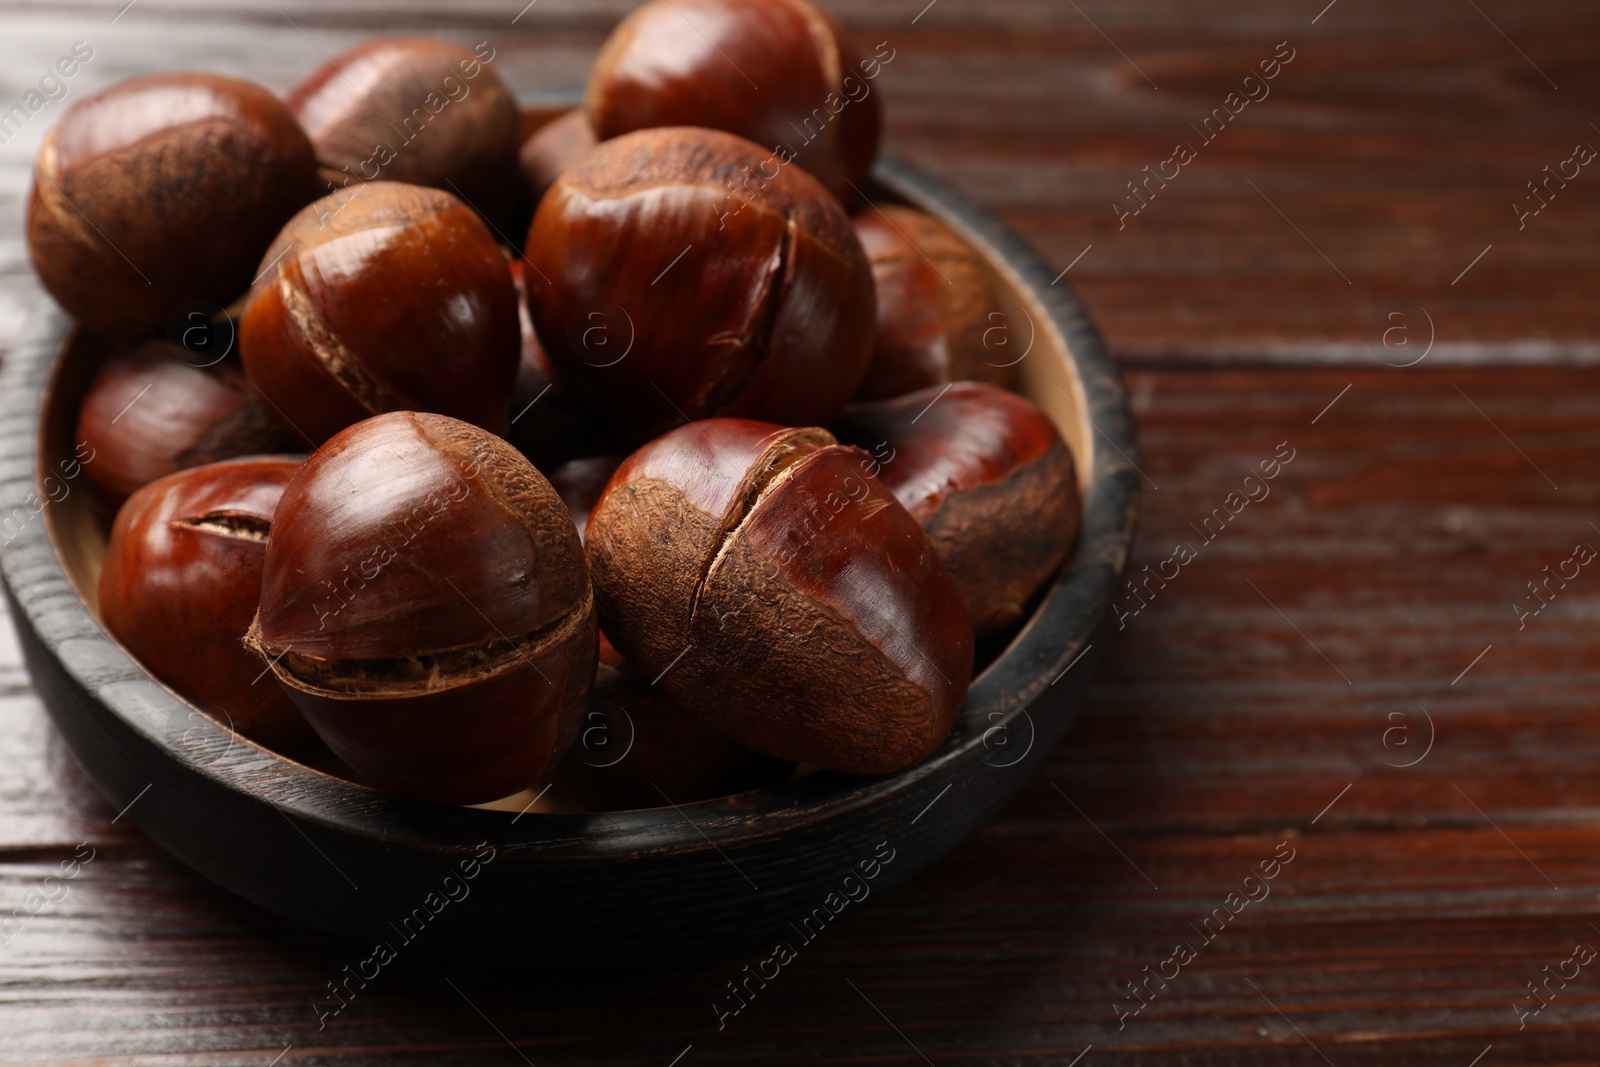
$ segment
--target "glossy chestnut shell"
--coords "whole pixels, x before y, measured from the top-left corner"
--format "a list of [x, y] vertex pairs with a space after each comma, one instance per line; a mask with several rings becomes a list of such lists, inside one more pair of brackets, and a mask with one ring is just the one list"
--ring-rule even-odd
[[290, 483], [275, 515], [263, 576], [260, 609], [248, 639], [335, 754], [382, 789], [440, 803], [476, 803], [506, 796], [539, 782], [569, 744], [594, 677], [597, 649], [593, 600], [579, 537], [562, 502], [543, 476], [505, 442], [467, 423], [433, 414], [398, 412], [360, 423], [327, 442]]
[[314, 739], [309, 726], [283, 690], [242, 643], [257, 608], [270, 522], [281, 494], [302, 463], [296, 458], [252, 457], [181, 471], [145, 486], [130, 498], [116, 517], [99, 580], [99, 612], [104, 625], [150, 672], [214, 717], [269, 747], [290, 749]]
[[553, 778], [562, 795], [590, 810], [605, 811], [663, 807], [726, 796], [780, 781], [792, 771], [792, 763], [761, 754], [731, 741], [672, 703], [660, 689], [626, 669], [601, 663], [578, 736]]
[[526, 301], [526, 261], [517, 257], [509, 262], [517, 298], [522, 353], [511, 393], [506, 438], [542, 471], [549, 471], [577, 457], [603, 452], [609, 444], [594, 415], [582, 404], [563, 380], [539, 342]]
[[570, 461], [551, 471], [549, 476], [551, 483], [566, 505], [579, 532], [580, 538], [584, 537], [588, 520], [611, 478], [625, 457], [614, 455], [600, 455]]
[[611, 34], [596, 61], [587, 88], [586, 109], [593, 128], [602, 140], [650, 127], [699, 126], [728, 131], [764, 146], [764, 156], [796, 162], [821, 180], [842, 202], [852, 201], [871, 168], [881, 134], [881, 106], [872, 81], [882, 65], [875, 59], [865, 59], [828, 14], [806, 0], [655, 0], [635, 10]]
[[930, 754], [946, 737], [964, 700], [973, 662], [973, 636], [956, 587], [916, 520], [869, 474], [870, 457], [818, 429], [791, 429], [747, 420], [717, 419], [681, 427], [635, 452], [618, 469], [589, 520], [586, 542], [603, 628], [627, 661], [678, 704], [738, 743], [774, 756], [853, 773], [884, 774], [910, 765]]
[[884, 399], [953, 381], [974, 380], [1010, 387], [1024, 348], [1012, 338], [1009, 323], [991, 283], [985, 262], [976, 250], [936, 218], [910, 208], [888, 205], [864, 209], [853, 220], [872, 268], [877, 301], [877, 321], [871, 362], [856, 395], [857, 400]]
[[854, 392], [869, 357], [874, 301], [869, 267], [848, 218], [816, 180], [794, 167], [778, 168], [769, 179], [752, 172], [765, 157], [759, 146], [713, 129], [650, 129], [601, 143], [560, 176], [542, 200], [527, 241], [529, 300], [540, 340], [563, 377], [621, 438], [635, 444], [690, 420], [729, 414], [799, 426], [827, 422]]
[[1074, 460], [1054, 423], [1046, 413], [1021, 396], [985, 383], [959, 382], [947, 387], [935, 386], [891, 400], [853, 406], [834, 425], [839, 437], [871, 451], [877, 477], [921, 524], [956, 582], [979, 639], [996, 636], [1021, 622], [1033, 597], [1066, 561], [1078, 535], [1081, 507]]
[[488, 63], [495, 52], [485, 44], [475, 53], [445, 41], [421, 37], [381, 37], [343, 51], [291, 91], [286, 102], [303, 125], [314, 146], [325, 188], [355, 197], [362, 182], [384, 180], [427, 186], [453, 193], [500, 227], [508, 225], [516, 194], [520, 115], [515, 99]]
[[366, 418], [389, 411], [424, 410], [459, 418], [493, 431], [503, 431], [520, 348], [516, 294], [507, 260], [479, 216], [448, 192], [391, 182], [372, 182], [355, 198], [324, 197], [297, 213], [268, 250], [239, 329], [240, 356], [247, 376], [276, 418], [315, 444]]
[[120, 504], [142, 486], [178, 471], [240, 456], [293, 451], [297, 442], [251, 398], [242, 372], [230, 362], [201, 367], [186, 349], [160, 341], [147, 341], [130, 352], [111, 358], [93, 379], [79, 409], [76, 438], [92, 450], [96, 461], [85, 466], [85, 473], [109, 503]]
[[316, 195], [315, 165], [310, 143], [293, 115], [270, 92], [253, 84], [213, 74], [169, 73], [131, 79], [71, 105], [45, 137], [36, 162], [26, 224], [30, 257], [43, 285], [70, 315], [96, 333], [120, 337], [159, 333], [182, 305], [193, 300], [225, 305], [251, 283], [264, 250], [287, 219]]
[[598, 143], [598, 139], [584, 109], [575, 109], [547, 123], [524, 142], [519, 150], [518, 161], [524, 196], [530, 207], [536, 207], [546, 190], [570, 164]]

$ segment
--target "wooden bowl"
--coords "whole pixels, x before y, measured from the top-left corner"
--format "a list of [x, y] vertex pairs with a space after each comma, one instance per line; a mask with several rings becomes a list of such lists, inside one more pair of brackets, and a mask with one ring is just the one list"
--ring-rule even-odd
[[1076, 456], [1086, 501], [1079, 547], [1024, 627], [973, 682], [959, 726], [935, 756], [904, 772], [877, 779], [820, 773], [722, 800], [619, 813], [567, 814], [434, 806], [399, 799], [276, 755], [211, 720], [148, 675], [95, 621], [94, 589], [106, 529], [84, 478], [63, 479], [56, 465], [71, 454], [77, 405], [108, 347], [50, 310], [0, 370], [0, 570], [34, 683], [67, 741], [108, 802], [168, 852], [223, 886], [284, 916], [375, 946], [503, 961], [579, 967], [668, 961], [711, 951], [804, 940], [854, 897], [906, 880], [948, 853], [1018, 793], [1066, 730], [1090, 680], [1133, 535], [1138, 493], [1133, 424], [1118, 373], [1078, 300], [1019, 239], [932, 178], [901, 162], [884, 161], [877, 172], [878, 193], [926, 210], [964, 234], [991, 262], [1021, 361], [1021, 389], [1056, 418]]

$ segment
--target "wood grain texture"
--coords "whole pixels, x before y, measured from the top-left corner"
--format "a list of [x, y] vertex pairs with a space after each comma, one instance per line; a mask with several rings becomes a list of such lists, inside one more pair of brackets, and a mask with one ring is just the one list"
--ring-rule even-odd
[[[886, 5], [852, 0], [832, 6], [857, 38], [896, 49], [877, 84], [885, 98], [889, 149], [939, 174], [1030, 237], [1090, 300], [1114, 352], [1129, 360], [1405, 362], [1382, 344], [1398, 312], [1420, 331], [1425, 308], [1436, 329], [1434, 360], [1600, 362], [1587, 295], [1600, 283], [1600, 172], [1588, 165], [1520, 230], [1513, 203], [1535, 204], [1526, 186], [1568, 158], [1579, 141], [1600, 148], [1599, 24], [1586, 0], [1477, 4], [1440, 0], [1401, 5], [1361, 0], [1285, 5], [1256, 0], [1068, 4], [1062, 0], [916, 0]], [[71, 86], [79, 94], [137, 72], [173, 66], [227, 71], [284, 91], [335, 52], [375, 32], [414, 29], [496, 47], [496, 68], [520, 96], [575, 99], [606, 30], [632, 1], [541, 0], [529, 9], [511, 0], [443, 6], [426, 0], [251, 0], [220, 13], [194, 0], [141, 0], [112, 25], [125, 0], [13, 5], [0, 46], [0, 100], [8, 107], [73, 39], [90, 39], [98, 52]], [[0, 150], [0, 217], [15, 217], [37, 141], [63, 104], [51, 104]], [[1296, 57], [1210, 144], [1192, 130], [1286, 40]], [[1113, 206], [1182, 142], [1193, 142], [1199, 156], [1122, 229]], [[34, 295], [15, 232], [0, 239], [0, 340]]]
[[[1158, 1064], [1591, 1065], [1600, 1046], [1600, 975], [1590, 966], [1519, 1032], [1526, 983], [1600, 937], [1600, 728], [1595, 717], [1600, 576], [1589, 566], [1522, 630], [1510, 604], [1599, 524], [1600, 372], [1541, 364], [1595, 361], [1600, 174], [1584, 173], [1521, 232], [1509, 204], [1595, 122], [1597, 22], [1586, 0], [1397, 4], [1363, 0], [1295, 4], [942, 0], [885, 6], [854, 0], [834, 6], [853, 30], [901, 49], [885, 75], [890, 145], [1004, 216], [1057, 263], [1084, 295], [1131, 374], [1148, 479], [1135, 571], [1155, 565], [1285, 440], [1296, 459], [1114, 637], [1087, 710], [1039, 778], [1009, 810], [930, 874], [842, 915], [720, 1032], [710, 1003], [752, 958], [582, 982], [529, 965], [519, 978], [456, 972], [403, 956], [321, 1031], [310, 1005], [363, 950], [298, 930], [220, 892], [162, 856], [95, 797], [27, 687], [8, 625], [0, 634], [0, 920], [85, 840], [99, 856], [0, 951], [0, 1061], [82, 1064], [624, 1063], [1061, 1064]], [[250, 2], [219, 15], [205, 4], [142, 1], [111, 28], [119, 3], [13, 6], [0, 37], [0, 99], [9, 104], [61, 46], [86, 35], [105, 45], [82, 87], [165, 65], [234, 70], [284, 89], [321, 59], [376, 26], [492, 30], [519, 93], [572, 93], [621, 1], [542, 0], [511, 28], [519, 4], [370, 0]], [[1285, 38], [1300, 51], [1273, 88], [1120, 234], [1110, 200]], [[1128, 991], [1286, 839], [1296, 858], [1146, 1009], [1117, 1028]], [[0, 345], [36, 300], [15, 224], [44, 113], [1, 156]], [[1438, 328], [1435, 350], [1412, 370], [1371, 369], [1420, 352], [1382, 344], [1394, 311], [1420, 345], [1426, 309]], [[1280, 370], [1188, 371], [1183, 365], [1266, 361]], [[1350, 285], [1265, 200], [1269, 198], [1351, 279]]]

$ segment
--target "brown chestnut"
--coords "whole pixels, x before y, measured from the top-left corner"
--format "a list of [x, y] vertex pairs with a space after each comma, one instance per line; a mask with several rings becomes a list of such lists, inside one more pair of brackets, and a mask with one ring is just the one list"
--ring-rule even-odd
[[518, 162], [524, 196], [528, 205], [536, 207], [546, 190], [567, 167], [585, 152], [599, 142], [584, 110], [575, 109], [545, 124], [523, 143], [519, 151]]
[[867, 209], [854, 217], [855, 226], [872, 267], [877, 300], [877, 322], [872, 359], [855, 397], [859, 400], [883, 399], [954, 381], [978, 380], [1009, 388], [1014, 379], [1016, 361], [1004, 314], [980, 253], [943, 223], [920, 211], [893, 205]]
[[426, 410], [466, 420], [492, 431], [503, 431], [520, 349], [516, 293], [507, 261], [481, 218], [448, 192], [391, 182], [372, 182], [352, 199], [323, 198], [299, 212], [271, 245], [239, 327], [240, 356], [249, 381], [269, 403], [269, 409], [289, 427], [317, 444], [369, 416], [391, 411]]
[[1074, 460], [1051, 417], [1025, 398], [985, 383], [959, 382], [947, 387], [935, 386], [888, 401], [853, 406], [834, 425], [839, 438], [872, 451], [876, 476], [922, 525], [956, 582], [978, 638], [992, 637], [1021, 622], [1031, 597], [1061, 568], [1077, 538], [1081, 508]]
[[347, 199], [359, 195], [359, 183], [377, 180], [394, 181], [441, 189], [457, 195], [497, 225], [507, 225], [516, 194], [520, 115], [513, 96], [489, 66], [495, 51], [485, 42], [473, 52], [441, 40], [417, 37], [387, 37], [370, 40], [341, 53], [295, 88], [286, 100], [312, 140], [326, 187]]
[[510, 398], [508, 440], [542, 471], [554, 469], [574, 458], [603, 451], [608, 446], [594, 416], [578, 400], [562, 380], [539, 341], [526, 303], [526, 262], [518, 257], [509, 263], [518, 300], [518, 312], [521, 331], [521, 358]]
[[186, 349], [160, 341], [147, 341], [128, 353], [110, 358], [92, 381], [79, 410], [77, 436], [97, 458], [84, 468], [88, 477], [110, 503], [119, 504], [144, 485], [179, 471], [239, 456], [292, 451], [297, 443], [251, 399], [242, 373], [232, 363], [198, 366]]
[[763, 158], [775, 167], [795, 162], [816, 176], [843, 201], [850, 202], [871, 168], [881, 135], [881, 110], [871, 82], [892, 54], [865, 60], [829, 15], [806, 0], [655, 0], [635, 10], [612, 32], [595, 63], [587, 89], [586, 108], [594, 129], [602, 140], [649, 127], [696, 126], [725, 130], [763, 145]]
[[620, 653], [678, 704], [736, 742], [773, 756], [852, 773], [888, 773], [928, 756], [945, 739], [963, 703], [973, 663], [973, 637], [957, 588], [916, 520], [866, 471], [871, 459], [818, 428], [787, 428], [746, 420], [718, 418], [681, 427], [635, 452], [618, 469], [589, 520], [586, 545], [603, 627]]
[[212, 74], [170, 73], [130, 79], [70, 106], [46, 137], [37, 158], [26, 223], [30, 256], [42, 283], [68, 313], [93, 331], [116, 337], [158, 333], [186, 301], [226, 303], [252, 282], [263, 251], [287, 219], [315, 196], [315, 165], [310, 143], [292, 113], [268, 91], [250, 83]]
[[588, 520], [610, 479], [625, 457], [615, 455], [601, 455], [569, 461], [551, 472], [549, 478], [571, 514], [581, 539], [585, 534]]
[[578, 738], [553, 777], [558, 790], [590, 810], [603, 811], [662, 807], [731, 795], [783, 780], [793, 769], [792, 763], [761, 754], [727, 739], [672, 703], [661, 690], [632, 672], [601, 663]]
[[282, 492], [302, 463], [298, 459], [258, 457], [218, 463], [173, 474], [140, 488], [121, 509], [114, 524], [98, 584], [100, 616], [106, 627], [151, 673], [216, 718], [249, 737], [272, 747], [291, 747], [313, 739], [310, 727], [277, 683], [241, 643], [256, 611], [271, 519]]
[[537, 784], [565, 750], [579, 721], [596, 667], [595, 613], [582, 547], [565, 507], [544, 477], [506, 442], [470, 424], [434, 414], [397, 411], [357, 424], [325, 443], [288, 485], [275, 514], [263, 572], [260, 609], [247, 639], [331, 749], [374, 785], [403, 795], [444, 803], [484, 803]]
[[782, 168], [768, 181], [746, 171], [763, 157], [759, 146], [720, 131], [667, 127], [642, 131], [601, 143], [560, 176], [541, 203], [527, 241], [531, 309], [540, 340], [565, 381], [629, 443], [638, 443], [687, 421], [721, 415], [757, 418], [789, 425], [821, 424], [832, 418], [854, 392], [869, 357], [874, 304], [870, 270], [847, 216], [814, 178], [795, 168]]

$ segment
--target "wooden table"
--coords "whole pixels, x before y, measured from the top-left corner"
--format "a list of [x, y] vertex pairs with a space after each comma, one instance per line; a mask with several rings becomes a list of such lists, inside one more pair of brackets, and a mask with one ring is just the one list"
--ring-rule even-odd
[[[1147, 508], [1133, 570], [1153, 569], [1281, 445], [1294, 453], [1268, 498], [1247, 506], [1154, 596], [1131, 598], [1088, 708], [1044, 773], [1005, 814], [928, 875], [841, 919], [722, 1031], [709, 1004], [747, 959], [701, 962], [673, 974], [485, 974], [402, 959], [321, 1031], [310, 1004], [353, 956], [350, 946], [288, 925], [213, 888], [157, 851], [94, 794], [32, 694], [7, 625], [0, 648], [0, 922], [84, 843], [96, 857], [0, 947], [0, 1061], [88, 1064], [866, 1064], [1593, 1064], [1599, 1055], [1600, 907], [1600, 565], [1531, 593], [1582, 544], [1600, 546], [1600, 170], [1590, 165], [1534, 202], [1527, 187], [1600, 138], [1600, 25], [1592, 0], [1304, 0], [845, 2], [834, 7], [861, 39], [897, 50], [883, 77], [890, 149], [936, 171], [1026, 233], [1078, 286], [1125, 366], [1142, 434]], [[252, 0], [221, 14], [178, 0], [73, 3], [35, 2], [0, 15], [0, 107], [7, 106], [77, 38], [96, 48], [73, 93], [143, 70], [185, 66], [244, 73], [281, 91], [337, 49], [376, 30], [415, 29], [497, 48], [496, 68], [526, 97], [573, 96], [621, 1], [539, 0], [447, 5], [387, 0]], [[0, 150], [0, 344], [42, 299], [28, 275], [18, 222], [31, 154], [58, 104]], [[1210, 141], [1191, 128], [1224, 102], [1279, 47], [1294, 58]], [[1123, 199], [1186, 140], [1196, 153], [1165, 186]]]

